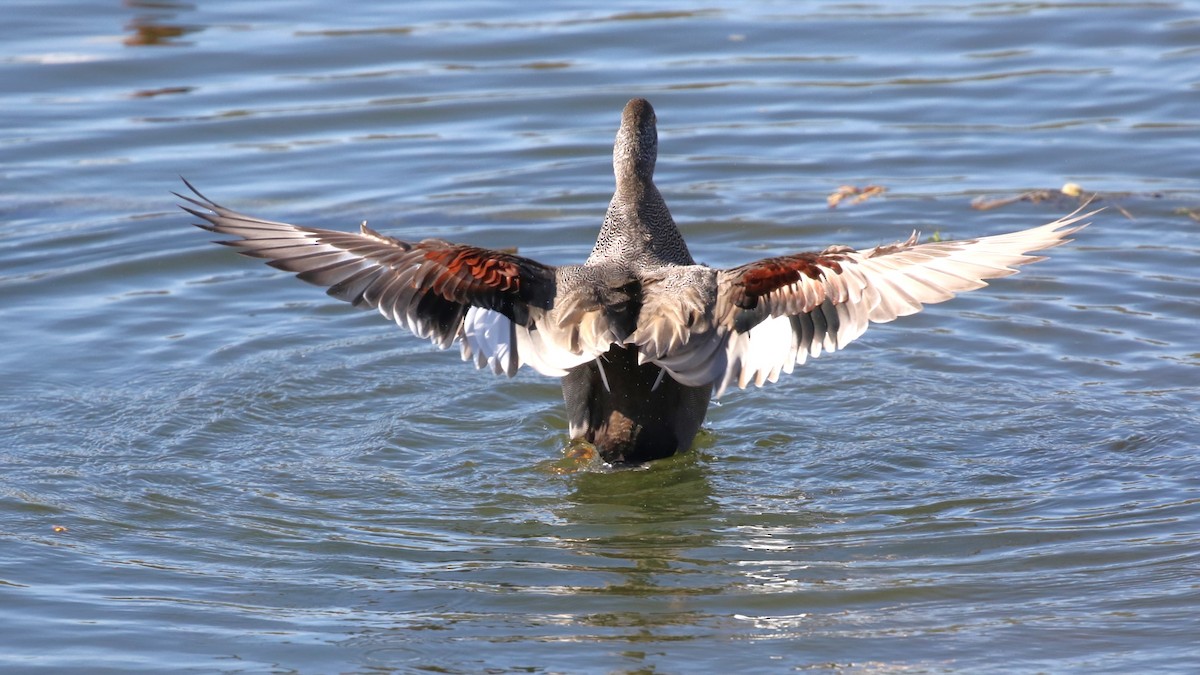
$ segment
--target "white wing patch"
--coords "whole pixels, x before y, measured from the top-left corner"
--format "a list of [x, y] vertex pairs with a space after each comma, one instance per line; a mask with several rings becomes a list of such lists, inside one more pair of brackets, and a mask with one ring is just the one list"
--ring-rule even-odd
[[597, 355], [590, 353], [575, 353], [553, 342], [546, 340], [546, 335], [534, 323], [532, 327], [518, 326], [500, 312], [472, 306], [467, 311], [460, 334], [463, 361], [473, 361], [478, 369], [487, 368], [497, 375], [502, 374], [513, 377], [521, 366], [528, 366], [544, 376], [559, 377], [566, 375], [567, 370], [592, 360]]
[[766, 319], [747, 332], [741, 333], [734, 332], [729, 337], [726, 350], [728, 364], [725, 377], [717, 389], [721, 393], [735, 378], [738, 388], [744, 388], [751, 382], [761, 387], [766, 381], [775, 382], [782, 371], [791, 372], [795, 362], [796, 342], [789, 316], [779, 316]]
[[505, 374], [512, 378], [518, 368], [517, 345], [511, 321], [501, 313], [473, 306], [468, 309], [461, 330], [461, 353], [464, 361], [473, 360], [478, 369], [486, 367], [496, 374]]

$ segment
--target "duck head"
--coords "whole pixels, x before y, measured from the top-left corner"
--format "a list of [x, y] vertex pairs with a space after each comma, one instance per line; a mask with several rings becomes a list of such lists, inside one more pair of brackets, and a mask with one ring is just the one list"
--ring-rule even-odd
[[656, 117], [653, 107], [646, 99], [636, 98], [629, 101], [623, 111], [621, 125], [616, 137], [613, 158], [614, 172], [619, 184], [628, 181], [650, 181], [653, 176], [657, 153], [657, 140]]

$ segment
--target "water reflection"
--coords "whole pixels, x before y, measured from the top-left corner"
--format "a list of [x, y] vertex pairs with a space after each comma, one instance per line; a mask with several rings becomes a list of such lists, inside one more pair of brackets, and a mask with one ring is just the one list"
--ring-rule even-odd
[[604, 473], [582, 472], [572, 476], [572, 491], [562, 517], [581, 523], [612, 522], [608, 515], [615, 511], [620, 523], [660, 523], [674, 518], [715, 514], [720, 509], [713, 496], [709, 466], [700, 452], [687, 452], [641, 467]]
[[191, 43], [178, 40], [185, 35], [200, 31], [199, 27], [179, 25], [175, 20], [180, 12], [193, 10], [194, 6], [189, 3], [175, 2], [170, 1], [124, 0], [123, 6], [139, 11], [136, 15], [125, 24], [125, 29], [132, 34], [123, 40], [125, 46], [183, 46]]
[[[591, 569], [615, 580], [603, 585], [589, 585], [584, 592], [603, 597], [624, 597], [630, 599], [629, 610], [615, 608], [602, 601], [592, 606], [608, 610], [573, 614], [571, 623], [618, 634], [620, 639], [636, 642], [686, 638], [693, 627], [709, 620], [712, 616], [693, 605], [689, 597], [720, 593], [721, 580], [706, 568], [712, 563], [696, 554], [712, 548], [719, 538], [713, 523], [720, 520], [721, 507], [714, 497], [709, 466], [699, 453], [691, 452], [652, 464], [648, 468], [607, 473], [582, 473], [572, 477], [572, 491], [556, 515], [570, 524], [557, 544], [581, 556], [599, 560]], [[634, 598], [649, 600], [651, 604], [632, 602]]]

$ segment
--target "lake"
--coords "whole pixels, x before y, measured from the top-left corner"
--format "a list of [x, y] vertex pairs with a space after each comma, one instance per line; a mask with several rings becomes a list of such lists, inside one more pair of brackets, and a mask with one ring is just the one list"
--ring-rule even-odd
[[[56, 1], [9, 3], [0, 67], [0, 670], [11, 672], [573, 673], [1198, 672], [1200, 664], [1200, 222], [1200, 5], [1194, 2], [861, 4], [714, 1], [709, 3], [353, 3], [138, 0], [97, 3]], [[1080, 205], [1058, 189], [1073, 182], [1105, 208], [1076, 239], [1015, 276], [885, 326], [765, 387], [730, 392], [712, 409], [693, 451], [630, 471], [571, 458], [559, 383], [529, 371], [499, 379], [321, 291], [210, 242], [175, 205], [182, 175], [218, 202], [265, 218], [348, 231], [363, 221], [390, 235], [512, 248], [550, 264], [580, 263], [590, 250], [612, 190], [611, 148], [624, 103], [638, 95], [655, 104], [661, 137], [656, 179], [696, 258], [716, 268], [836, 244], [870, 247], [909, 236], [965, 238], [1046, 224]], [[887, 192], [831, 208], [825, 199], [845, 184]]]

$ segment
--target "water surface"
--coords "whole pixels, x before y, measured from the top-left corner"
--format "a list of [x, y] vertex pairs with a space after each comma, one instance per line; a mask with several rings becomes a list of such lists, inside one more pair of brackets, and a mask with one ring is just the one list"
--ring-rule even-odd
[[[0, 58], [0, 452], [0, 668], [17, 672], [701, 672], [1195, 672], [1200, 536], [1197, 430], [1200, 298], [1200, 167], [1196, 157], [1200, 24], [1195, 3], [960, 3], [914, 6], [769, 2], [553, 4], [238, 3], [23, 3], [9, 6]], [[1093, 227], [1022, 274], [867, 334], [843, 353], [815, 360], [774, 386], [730, 394], [713, 410], [694, 451], [635, 471], [610, 472], [565, 460], [566, 428], [557, 382], [528, 373], [499, 380], [277, 272], [212, 245], [172, 203], [182, 174], [219, 202], [274, 219], [349, 230], [363, 220], [392, 235], [511, 247], [550, 263], [579, 262], [589, 250], [612, 188], [610, 150], [621, 107], [633, 95], [651, 99], [661, 122], [658, 181], [697, 258], [717, 267], [837, 243], [869, 247], [919, 230], [947, 238], [996, 233], [1051, 221], [1077, 205], [1071, 198], [978, 211], [971, 203], [1074, 182], [1107, 197]], [[887, 186], [885, 196], [829, 210], [824, 197], [842, 184]]]

